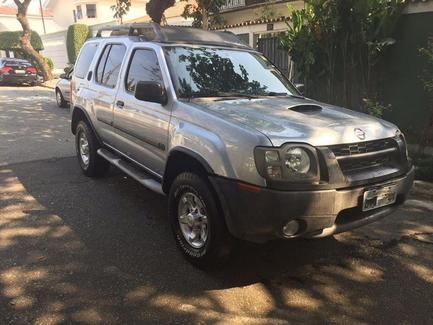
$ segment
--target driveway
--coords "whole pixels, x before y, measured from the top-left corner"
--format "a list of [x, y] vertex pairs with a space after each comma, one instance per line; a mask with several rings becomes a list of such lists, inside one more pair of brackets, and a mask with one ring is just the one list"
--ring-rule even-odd
[[358, 324], [375, 323], [433, 324], [433, 185], [418, 182], [409, 203], [384, 220], [360, 229], [323, 240], [276, 241], [265, 245], [241, 244], [235, 258], [229, 265], [204, 272], [193, 267], [185, 261], [175, 247], [166, 217], [166, 199], [149, 191], [115, 169], [104, 179], [94, 180], [82, 176], [74, 157], [73, 140], [69, 131], [69, 111], [56, 108], [53, 93], [43, 88], [4, 88], [0, 89], [0, 185], [0, 324], [262, 324], [321, 323]]

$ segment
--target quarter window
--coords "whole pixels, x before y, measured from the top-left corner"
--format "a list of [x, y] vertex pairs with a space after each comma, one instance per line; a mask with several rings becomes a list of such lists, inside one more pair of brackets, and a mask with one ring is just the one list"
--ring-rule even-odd
[[136, 86], [139, 81], [151, 81], [163, 83], [160, 68], [156, 54], [153, 50], [142, 49], [138, 49], [133, 52], [131, 61], [128, 70], [126, 80], [126, 88], [128, 92], [135, 93]]
[[95, 55], [97, 50], [98, 44], [94, 43], [89, 43], [84, 45], [80, 53], [78, 60], [75, 65], [74, 72], [75, 70], [75, 75], [77, 78], [84, 79], [87, 73]]
[[126, 46], [119, 44], [114, 44], [110, 45], [107, 45], [99, 61], [96, 73], [96, 81], [101, 84], [108, 87], [113, 88], [116, 86], [119, 75], [122, 62], [126, 51]]

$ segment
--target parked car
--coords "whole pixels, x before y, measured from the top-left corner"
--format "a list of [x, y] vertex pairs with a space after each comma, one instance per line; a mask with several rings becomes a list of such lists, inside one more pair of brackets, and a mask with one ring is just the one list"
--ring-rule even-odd
[[38, 80], [37, 70], [29, 61], [21, 59], [11, 58], [0, 58], [0, 84], [8, 84], [19, 85], [23, 84], [36, 85], [39, 79]]
[[102, 33], [85, 43], [77, 61], [72, 81], [72, 131], [76, 138], [76, 149], [79, 165], [86, 176], [102, 177], [112, 164], [148, 188], [168, 196], [168, 214], [176, 243], [188, 260], [201, 266], [225, 260], [236, 242], [233, 238], [258, 242], [263, 242], [278, 238], [290, 239], [300, 237], [321, 238], [352, 229], [383, 218], [404, 202], [413, 183], [414, 169], [407, 154], [405, 138], [396, 125], [377, 118], [303, 97], [278, 69], [261, 54], [243, 44], [234, 34], [223, 32], [213, 32], [186, 28], [139, 24], [114, 30], [117, 36], [102, 38]]
[[63, 108], [69, 107], [71, 88], [71, 78], [72, 80], [73, 69], [71, 69], [68, 73], [60, 75], [60, 78], [56, 85], [55, 90], [56, 100], [58, 107]]

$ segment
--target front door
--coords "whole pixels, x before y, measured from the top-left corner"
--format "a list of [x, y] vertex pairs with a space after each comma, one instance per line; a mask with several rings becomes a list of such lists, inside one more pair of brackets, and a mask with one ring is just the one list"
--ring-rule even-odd
[[117, 140], [123, 142], [117, 146], [123, 148], [127, 148], [125, 154], [158, 175], [162, 175], [164, 171], [168, 138], [168, 131], [171, 113], [170, 109], [166, 106], [156, 103], [137, 100], [134, 95], [136, 84], [140, 81], [155, 81], [164, 84], [157, 55], [153, 49], [145, 48], [138, 48], [132, 51], [122, 87], [123, 91], [119, 91], [116, 101], [114, 112], [114, 126], [118, 135]]

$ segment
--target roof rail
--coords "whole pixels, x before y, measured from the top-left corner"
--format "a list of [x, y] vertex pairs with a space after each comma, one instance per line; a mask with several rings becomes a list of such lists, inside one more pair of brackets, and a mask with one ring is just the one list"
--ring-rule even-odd
[[149, 40], [155, 40], [162, 41], [164, 38], [161, 32], [161, 28], [159, 24], [153, 22], [149, 23], [136, 23], [125, 25], [112, 26], [108, 27], [104, 27], [98, 30], [96, 37], [102, 37], [102, 33], [105, 31], [111, 31], [110, 36], [138, 36], [143, 37]]

